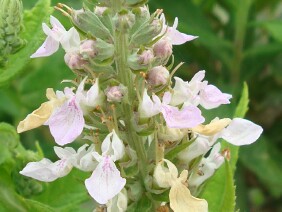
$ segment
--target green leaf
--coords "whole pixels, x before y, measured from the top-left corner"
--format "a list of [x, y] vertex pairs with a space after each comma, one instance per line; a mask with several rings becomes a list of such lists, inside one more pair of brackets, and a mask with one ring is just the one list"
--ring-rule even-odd
[[53, 208], [49, 206], [39, 202], [29, 199], [25, 199], [25, 202], [27, 206], [28, 210], [29, 211], [33, 211], [48, 212], [53, 212], [58, 211]]
[[248, 105], [249, 105], [249, 101], [248, 86], [246, 82], [244, 82], [243, 87], [243, 89], [239, 103], [235, 111], [234, 117], [236, 117], [243, 118], [247, 112], [249, 108]]
[[279, 42], [282, 42], [282, 21], [280, 20], [274, 20], [276, 21], [272, 21], [264, 23], [263, 26], [270, 34], [273, 38]]
[[225, 163], [224, 167], [222, 167], [217, 171], [212, 179], [208, 181], [206, 188], [200, 196], [200, 198], [204, 198], [208, 201], [209, 209], [210, 212], [229, 212], [234, 211], [235, 205], [235, 190], [233, 176], [233, 172], [231, 168], [229, 161], [225, 161]]
[[12, 157], [10, 150], [15, 148], [17, 145], [19, 141], [19, 137], [14, 128], [14, 127], [8, 124], [4, 123], [0, 123], [0, 147], [1, 145], [0, 152], [0, 165], [6, 161], [8, 159]]
[[50, 0], [39, 0], [33, 9], [25, 12], [23, 21], [24, 23], [24, 30], [21, 36], [21, 38], [27, 41], [27, 45], [17, 53], [9, 57], [9, 61], [4, 69], [0, 69], [0, 86], [7, 84], [10, 80], [18, 74], [30, 60], [30, 55], [35, 52], [38, 47], [43, 41], [42, 22], [45, 22], [49, 16], [51, 14], [52, 10], [50, 6]]

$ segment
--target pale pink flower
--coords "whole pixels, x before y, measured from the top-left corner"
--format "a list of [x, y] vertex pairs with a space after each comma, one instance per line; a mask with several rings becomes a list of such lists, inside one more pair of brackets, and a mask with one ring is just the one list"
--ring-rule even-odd
[[93, 108], [100, 104], [102, 99], [102, 94], [103, 93], [99, 92], [98, 79], [96, 81], [94, 85], [92, 85], [88, 91], [84, 91], [84, 85], [86, 78], [80, 83], [77, 89], [76, 95], [70, 88], [65, 88], [64, 92], [57, 92], [57, 96], [61, 98], [66, 98], [65, 102], [60, 106], [55, 109], [50, 117], [45, 124], [49, 125], [50, 131], [55, 140], [56, 144], [63, 145], [73, 142], [82, 132], [85, 125], [83, 114], [87, 112], [87, 108]]
[[65, 96], [66, 94], [68, 100], [54, 111], [46, 123], [49, 127], [51, 133], [54, 138], [56, 143], [60, 145], [64, 145], [73, 142], [81, 133], [83, 129], [85, 123], [83, 115], [83, 112], [78, 102], [74, 93], [69, 88], [65, 88]]
[[175, 84], [173, 90], [172, 98], [170, 104], [175, 106], [180, 104], [185, 103], [185, 105], [191, 105], [198, 106], [200, 102], [200, 100], [199, 93], [203, 86], [204, 86], [208, 83], [207, 82], [203, 82], [203, 80], [205, 76], [205, 71], [204, 70], [197, 72], [191, 80], [190, 82], [184, 81], [180, 78], [176, 77], [174, 77], [175, 81]]
[[162, 113], [166, 122], [167, 126], [171, 128], [177, 128], [181, 129], [186, 128], [191, 128], [196, 126], [204, 122], [205, 118], [201, 115], [201, 111], [195, 106], [191, 105], [192, 106], [187, 106], [183, 108], [180, 110], [176, 107], [171, 106], [167, 105], [163, 105], [162, 108]]
[[90, 178], [85, 180], [85, 185], [90, 195], [100, 204], [105, 204], [115, 196], [122, 190], [126, 183], [126, 179], [125, 179], [120, 176], [120, 172], [117, 168], [114, 162], [122, 158], [124, 154], [124, 145], [117, 135], [114, 130], [104, 139], [101, 147], [102, 151], [102, 155], [100, 155], [95, 151], [94, 156], [99, 163], [95, 170], [93, 172]]
[[63, 25], [54, 17], [52, 16], [50, 16], [50, 22], [52, 26], [52, 29], [50, 29], [44, 22], [42, 25], [43, 30], [47, 37], [46, 39], [40, 48], [32, 55], [31, 54], [31, 58], [42, 57], [49, 56], [56, 52], [59, 48], [59, 45], [62, 38], [65, 33], [67, 32]]
[[162, 14], [161, 17], [161, 19], [163, 23], [163, 29], [161, 34], [163, 34], [165, 30], [167, 30], [167, 34], [166, 32], [165, 37], [169, 39], [172, 45], [179, 45], [183, 44], [187, 42], [195, 39], [199, 37], [197, 36], [187, 35], [187, 34], [179, 32], [177, 29], [178, 23], [178, 18], [176, 17], [174, 21], [174, 23], [172, 27], [167, 26], [166, 24], [166, 20], [164, 14]]
[[215, 86], [213, 85], [206, 85], [200, 92], [200, 104], [206, 109], [211, 109], [216, 108], [221, 105], [224, 104], [228, 104], [231, 102], [228, 100], [232, 98], [232, 95], [223, 93]]
[[174, 107], [167, 104], [171, 101], [171, 94], [167, 91], [164, 95], [163, 99], [163, 103], [161, 107], [161, 111], [163, 115], [167, 125], [170, 128], [177, 128], [181, 129], [186, 128], [191, 128], [196, 126], [204, 122], [205, 118], [201, 115], [201, 111], [197, 107], [192, 105], [188, 106], [184, 106], [180, 111], [177, 107]]

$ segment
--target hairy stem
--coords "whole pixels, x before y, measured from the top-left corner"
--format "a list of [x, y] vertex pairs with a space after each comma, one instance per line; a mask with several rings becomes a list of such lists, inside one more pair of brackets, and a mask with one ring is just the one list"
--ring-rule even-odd
[[135, 101], [136, 91], [134, 88], [133, 75], [129, 67], [127, 62], [129, 45], [128, 44], [128, 35], [125, 31], [120, 31], [117, 29], [114, 36], [115, 44], [115, 57], [116, 69], [118, 76], [119, 81], [128, 88], [128, 102], [122, 102], [122, 106], [124, 118], [125, 125], [127, 130], [126, 133], [127, 141], [129, 144], [136, 152], [139, 160], [138, 161], [139, 171], [140, 171], [143, 183], [147, 174], [147, 166], [146, 162], [147, 160], [144, 146], [142, 141], [140, 137], [136, 133], [132, 122], [134, 118], [134, 113], [133, 109], [132, 104]]

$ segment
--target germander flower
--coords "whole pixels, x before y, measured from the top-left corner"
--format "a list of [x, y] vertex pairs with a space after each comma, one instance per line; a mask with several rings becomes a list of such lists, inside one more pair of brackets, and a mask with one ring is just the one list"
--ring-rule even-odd
[[54, 147], [55, 152], [60, 159], [54, 163], [48, 159], [44, 158], [38, 162], [29, 162], [21, 172], [20, 170], [20, 174], [42, 181], [47, 182], [51, 182], [57, 179], [65, 176], [71, 171], [73, 167], [79, 168], [80, 170], [87, 171], [91, 171], [97, 166], [97, 162], [91, 158], [93, 150], [93, 146], [91, 146], [86, 150], [89, 145], [84, 145], [77, 150], [77, 153], [73, 148], [69, 147], [64, 148], [58, 147]]
[[159, 97], [152, 95], [153, 101], [147, 93], [147, 90], [145, 90], [143, 95], [143, 99], [139, 107], [140, 118], [148, 118], [158, 114], [161, 112], [165, 120], [168, 127], [171, 128], [176, 128], [181, 129], [194, 127], [204, 122], [205, 118], [201, 115], [201, 111], [197, 107], [192, 105], [188, 106], [184, 106], [184, 107], [180, 109], [177, 107], [175, 107], [168, 104], [171, 100], [171, 94], [166, 91], [163, 97], [163, 102], [160, 101]]
[[85, 123], [83, 115], [85, 112], [86, 114], [89, 107], [93, 108], [97, 106], [100, 102], [103, 94], [99, 91], [98, 80], [97, 78], [96, 81], [87, 92], [83, 90], [86, 78], [79, 85], [76, 93], [75, 94], [71, 88], [65, 87], [64, 92], [58, 91], [55, 96], [54, 92], [50, 94], [51, 90], [46, 90], [48, 91], [47, 96], [50, 101], [42, 104], [40, 108], [36, 110], [31, 114], [27, 116], [24, 120], [20, 122], [18, 128], [18, 132], [23, 132], [40, 126], [44, 124], [49, 126], [51, 134], [54, 138], [56, 143], [60, 145], [64, 145], [72, 142], [82, 133]]
[[195, 172], [190, 176], [189, 181], [189, 185], [192, 187], [196, 187], [200, 185], [214, 174], [216, 170], [217, 169], [222, 165], [224, 161], [224, 157], [220, 154], [220, 150], [221, 146], [220, 143], [217, 143], [212, 149], [208, 157], [206, 158], [202, 158], [201, 163], [200, 161], [198, 172]]
[[[187, 170], [182, 171], [178, 178], [178, 171], [175, 165], [168, 160], [164, 159], [156, 165], [154, 173], [154, 179], [158, 186], [165, 188], [171, 188], [169, 194], [170, 205], [171, 209], [175, 212], [192, 211], [199, 211], [203, 212], [208, 211], [208, 204], [206, 200], [193, 197], [190, 192], [187, 186], [185, 185], [187, 180], [188, 174]], [[166, 163], [168, 168], [164, 167], [164, 162]]]
[[184, 103], [184, 105], [191, 105], [198, 106], [199, 104], [206, 109], [211, 109], [216, 108], [223, 104], [228, 104], [230, 103], [229, 99], [231, 99], [232, 95], [221, 92], [217, 87], [213, 85], [209, 85], [207, 81], [203, 81], [205, 75], [205, 71], [200, 71], [194, 75], [190, 82], [185, 81], [175, 76], [175, 85], [173, 89], [172, 98], [170, 104], [175, 105], [179, 105]]
[[123, 143], [115, 132], [114, 130], [109, 134], [107, 135], [103, 142], [101, 147], [102, 155], [99, 155], [96, 151], [93, 155], [99, 163], [95, 170], [93, 172], [90, 178], [85, 180], [85, 185], [89, 193], [97, 202], [101, 204], [105, 204], [115, 196], [122, 190], [126, 183], [126, 179], [125, 179], [120, 176], [120, 172], [117, 168], [114, 162], [122, 158], [125, 152], [124, 148], [125, 148]]
[[52, 26], [52, 29], [50, 29], [44, 22], [42, 25], [43, 30], [47, 37], [43, 44], [42, 45], [32, 56], [31, 54], [31, 58], [44, 57], [49, 56], [56, 52], [59, 48], [60, 43], [62, 38], [67, 32], [63, 25], [59, 22], [59, 20], [52, 16], [50, 16], [50, 22]]
[[167, 30], [166, 34], [165, 34], [164, 38], [166, 38], [170, 41], [172, 45], [179, 45], [183, 44], [187, 42], [195, 39], [199, 37], [197, 36], [187, 35], [187, 34], [179, 32], [177, 29], [178, 23], [178, 18], [176, 17], [174, 21], [174, 23], [172, 27], [167, 26], [166, 24], [166, 20], [164, 14], [162, 14], [160, 18], [163, 24], [163, 28], [161, 34], [162, 34]]

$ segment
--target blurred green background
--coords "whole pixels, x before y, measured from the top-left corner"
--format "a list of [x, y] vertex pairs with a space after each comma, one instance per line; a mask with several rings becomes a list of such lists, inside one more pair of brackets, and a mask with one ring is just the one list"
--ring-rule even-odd
[[[236, 172], [237, 196], [237, 208], [241, 211], [282, 211], [282, 117], [282, 0], [173, 0], [150, 0], [149, 5], [151, 11], [162, 7], [169, 23], [172, 24], [175, 16], [179, 18], [179, 30], [185, 33], [200, 36], [197, 40], [181, 46], [174, 46], [174, 54], [177, 62], [182, 61], [186, 63], [176, 74], [189, 81], [198, 70], [206, 70], [206, 78], [211, 84], [215, 84], [224, 92], [234, 94], [231, 106], [210, 111], [213, 116], [230, 117], [238, 100], [244, 81], [248, 83], [250, 91], [250, 109], [246, 117], [260, 125], [264, 128], [263, 136], [255, 144], [240, 148], [240, 155]], [[27, 64], [21, 74], [17, 75], [10, 84], [0, 88], [0, 121], [9, 123], [15, 126], [29, 113], [45, 101], [45, 94], [46, 88], [51, 87], [58, 89], [64, 87], [59, 83], [64, 79], [73, 79], [73, 74], [64, 63], [62, 49], [58, 53], [47, 58], [33, 59]], [[53, 147], [54, 143], [49, 131], [45, 126], [40, 128], [21, 134], [22, 145], [35, 151], [35, 141], [39, 141], [47, 158], [54, 158]], [[64, 3], [76, 9], [81, 8], [82, 0], [60, 0]], [[71, 24], [60, 12], [56, 11], [52, 14], [60, 19], [68, 28]], [[29, 9], [35, 4], [36, 0], [23, 0], [25, 9]], [[59, 1], [53, 0], [51, 5], [56, 5]]]

